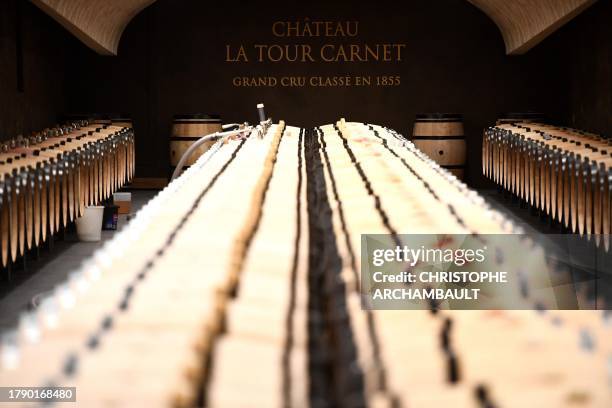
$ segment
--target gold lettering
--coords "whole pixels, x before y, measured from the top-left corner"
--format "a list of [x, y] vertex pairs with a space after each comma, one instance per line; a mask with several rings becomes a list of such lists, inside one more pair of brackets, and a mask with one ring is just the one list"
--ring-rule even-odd
[[312, 37], [312, 33], [310, 28], [309, 19], [307, 18], [306, 17], [303, 30], [301, 34], [304, 36]]
[[356, 44], [351, 44], [350, 47], [350, 56], [351, 54], [350, 60], [351, 62], [355, 62], [355, 60], [362, 62], [365, 60], [360, 56], [360, 46]]
[[[279, 37], [285, 37], [285, 32], [281, 30], [284, 28], [285, 24], [284, 22], [279, 21], [274, 23], [273, 22], [272, 31], [274, 36]], [[278, 26], [281, 26], [282, 28], [277, 29]]]
[[327, 44], [321, 47], [321, 59], [326, 62], [333, 62], [334, 60], [334, 58], [333, 57], [329, 58], [326, 56], [326, 50], [329, 49], [333, 52], [334, 47], [333, 44]]
[[318, 37], [322, 35], [328, 37], [356, 37], [359, 33], [359, 21], [311, 21], [307, 17], [302, 21], [277, 21], [272, 24], [272, 32], [275, 37]]
[[277, 79], [274, 77], [233, 77], [232, 84], [236, 87], [275, 87], [277, 84]]
[[303, 49], [302, 62], [306, 62], [308, 60], [309, 62], [313, 62], [315, 61], [311, 55], [311, 46], [309, 45], [303, 45]]
[[306, 83], [306, 78], [304, 77], [282, 77], [281, 80], [281, 85], [284, 87], [304, 87]]
[[383, 56], [384, 54], [383, 61], [385, 61], [386, 62], [391, 61], [391, 46], [390, 48], [389, 44], [383, 44]]
[[401, 55], [402, 51], [406, 46], [406, 44], [395, 44], [396, 49], [397, 53], [397, 61], [402, 61], [402, 59]]
[[347, 22], [346, 32], [347, 36], [354, 37], [356, 37], [358, 34], [358, 29], [359, 23], [358, 21], [354, 21], [353, 23], [352, 21], [353, 27], [353, 31], [351, 31], [351, 22]]
[[[258, 62], [270, 62], [274, 63], [285, 62], [291, 63], [296, 62], [315, 62], [319, 61], [326, 62], [399, 62], [403, 61], [406, 44], [394, 43], [386, 43], [370, 44], [357, 42], [349, 44], [340, 44], [328, 43], [320, 46], [313, 52], [314, 45], [306, 44], [258, 44], [254, 45]], [[312, 21], [308, 18], [294, 21], [274, 21], [271, 28], [273, 36], [280, 38], [297, 37], [355, 37], [359, 35], [360, 21]], [[225, 62], [248, 62], [249, 59], [243, 45], [234, 50], [231, 45], [226, 45]]]
[[[278, 45], [272, 45], [268, 47], [267, 52], [268, 59], [272, 62], [279, 62], [282, 58], [283, 60], [283, 49]], [[275, 56], [273, 56], [272, 52], [276, 52], [278, 54]]]
[[355, 85], [358, 86], [370, 86], [371, 84], [371, 77], [367, 76], [368, 77], [360, 76], [356, 76], [355, 79]]
[[[287, 26], [286, 31], [286, 36], [288, 37], [295, 36], [299, 36], [299, 22], [293, 22], [295, 23], [287, 22], [286, 25]], [[294, 34], [291, 33], [293, 32]]]
[[285, 60], [288, 62], [296, 62], [298, 59], [298, 46], [293, 46], [285, 45], [284, 48]]
[[321, 30], [321, 26], [325, 24], [321, 21], [316, 21], [312, 23], [315, 27], [315, 33], [317, 33], [313, 36], [319, 37], [320, 35]]
[[376, 51], [373, 50], [370, 46], [366, 44], [365, 46], [366, 54], [366, 58], [365, 56], [366, 61], [369, 61], [371, 56], [373, 61], [377, 61], [379, 60], [378, 45], [376, 47]]
[[347, 60], [347, 57], [343, 46], [340, 46], [338, 50], [336, 58], [336, 62], [340, 59], [344, 62], [348, 61]]
[[344, 37], [345, 36], [345, 32], [344, 32], [342, 23], [337, 23], [335, 33], [334, 31], [334, 36], [340, 36]]
[[315, 87], [349, 87], [353, 85], [352, 81], [352, 77], [348, 76], [335, 76], [329, 77], [313, 76], [315, 77], [310, 77], [309, 82], [310, 86]]
[[264, 57], [263, 55], [264, 49], [265, 47], [266, 49], [266, 45], [262, 45], [256, 44], [254, 46], [258, 51], [258, 62], [262, 62]]
[[230, 45], [226, 45], [226, 62], [248, 62], [248, 59], [245, 51], [243, 46], [242, 45], [240, 46], [236, 55], [235, 58], [232, 57], [231, 52], [231, 47]]

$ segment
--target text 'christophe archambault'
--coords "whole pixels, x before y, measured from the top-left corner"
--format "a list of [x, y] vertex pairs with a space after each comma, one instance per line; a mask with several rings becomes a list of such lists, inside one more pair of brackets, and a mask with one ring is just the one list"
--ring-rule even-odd
[[[480, 288], [470, 288], [462, 286], [472, 284], [492, 284], [508, 282], [508, 274], [504, 271], [466, 271], [444, 270], [415, 270], [416, 265], [431, 269], [436, 265], [451, 269], [447, 266], [462, 267], [486, 262], [487, 247], [476, 249], [455, 249], [427, 248], [423, 245], [419, 248], [412, 248], [405, 246], [398, 246], [393, 249], [374, 249], [370, 257], [372, 266], [376, 268], [370, 275], [370, 280], [374, 289], [371, 295], [373, 300], [477, 300], [480, 293]], [[377, 269], [391, 263], [409, 267], [406, 271], [390, 273]], [[439, 284], [455, 284], [460, 287], [451, 288], [439, 287], [431, 287]], [[400, 287], [388, 287], [384, 284], [405, 284]]]

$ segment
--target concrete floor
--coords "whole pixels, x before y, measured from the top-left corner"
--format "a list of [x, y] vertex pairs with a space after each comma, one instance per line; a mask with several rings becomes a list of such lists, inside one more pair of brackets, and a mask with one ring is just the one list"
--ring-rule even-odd
[[[66, 280], [69, 273], [76, 269], [89, 257], [127, 223], [128, 215], [119, 215], [117, 231], [102, 231], [102, 240], [98, 242], [79, 242], [74, 230], [69, 229], [63, 238], [56, 237], [51, 249], [42, 249], [38, 260], [27, 260], [27, 267], [25, 271], [18, 265], [12, 272], [12, 281], [7, 283], [4, 275], [0, 281], [0, 333], [7, 328], [14, 326], [18, 319], [20, 312], [31, 307], [32, 299], [36, 296], [52, 290], [60, 283]], [[143, 205], [156, 195], [157, 191], [132, 191], [132, 214], [136, 213]]]
[[479, 194], [483, 196], [489, 203], [492, 207], [504, 215], [516, 225], [524, 230], [528, 234], [532, 236], [537, 236], [541, 234], [560, 234], [561, 230], [557, 227], [550, 224], [547, 217], [540, 218], [536, 213], [524, 206], [521, 206], [517, 200], [512, 198], [507, 194], [502, 193], [497, 190], [479, 190]]

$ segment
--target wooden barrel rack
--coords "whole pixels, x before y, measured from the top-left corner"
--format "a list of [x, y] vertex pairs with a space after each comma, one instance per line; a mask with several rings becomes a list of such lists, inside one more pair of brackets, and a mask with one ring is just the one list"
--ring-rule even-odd
[[610, 250], [612, 184], [612, 141], [599, 135], [573, 129], [532, 122], [502, 124], [486, 129], [484, 133], [483, 146], [483, 174], [495, 182], [501, 187], [563, 227], [566, 231], [582, 235], [606, 251]]
[[130, 128], [102, 123], [89, 123], [85, 121], [77, 121], [36, 133], [27, 138], [19, 137], [2, 144], [0, 154], [0, 264], [10, 273], [10, 266], [20, 259], [24, 260], [29, 251], [36, 250], [45, 243], [52, 244], [53, 236], [81, 215], [86, 206], [97, 205], [132, 179], [135, 167], [134, 131]]

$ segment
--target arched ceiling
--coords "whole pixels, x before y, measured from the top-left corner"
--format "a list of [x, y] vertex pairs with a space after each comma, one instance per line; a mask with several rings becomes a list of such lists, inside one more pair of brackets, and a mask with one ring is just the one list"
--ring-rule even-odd
[[[500, 30], [504, 40], [507, 54], [512, 55], [522, 54], [532, 48], [557, 29], [598, 0], [467, 0], [486, 14], [494, 21]], [[131, 19], [147, 6], [155, 2], [155, 0], [30, 0], [55, 19], [92, 49], [103, 55], [116, 55], [121, 35]]]
[[516, 55], [525, 53], [563, 25], [598, 0], [467, 0], [486, 14], [495, 22], [502, 34], [506, 48], [506, 53], [510, 55]]
[[84, 43], [98, 53], [104, 55], [116, 55], [119, 43], [124, 30], [129, 23], [138, 13], [151, 4], [156, 0], [30, 0], [36, 5], [56, 20]]

